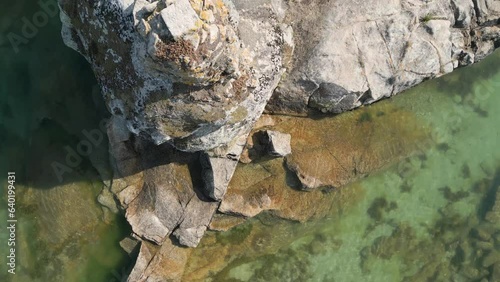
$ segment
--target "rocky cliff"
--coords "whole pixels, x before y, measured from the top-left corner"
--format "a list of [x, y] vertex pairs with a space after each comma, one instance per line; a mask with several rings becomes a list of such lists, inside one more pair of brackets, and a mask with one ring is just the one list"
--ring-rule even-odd
[[[292, 211], [299, 198], [276, 188], [284, 183], [298, 190], [321, 190], [326, 193], [385, 165], [397, 155], [404, 156], [409, 143], [425, 139], [425, 133], [408, 119], [408, 128], [388, 132], [365, 125], [364, 121], [373, 119], [371, 113], [359, 112], [342, 124], [324, 124], [328, 127], [316, 134], [304, 132], [311, 120], [285, 121], [266, 116], [261, 118], [262, 113], [305, 116], [321, 114], [336, 114], [395, 95], [425, 80], [437, 77], [480, 60], [492, 52], [500, 44], [500, 2], [495, 0], [370, 0], [366, 1], [286, 0], [125, 0], [91, 1], [59, 0], [63, 25], [62, 35], [66, 44], [83, 55], [92, 66], [112, 117], [107, 127], [114, 174], [112, 185], [98, 199], [113, 210], [116, 201], [132, 226], [134, 238], [142, 242], [137, 263], [129, 279], [133, 281], [156, 281], [175, 276], [175, 264], [182, 260], [172, 249], [180, 245], [196, 247], [207, 229], [224, 230], [263, 210], [277, 210], [278, 216], [303, 221], [310, 216]], [[404, 137], [390, 146], [349, 143], [339, 137], [327, 146], [321, 143], [337, 133], [375, 137], [404, 132]], [[270, 163], [250, 172], [237, 181], [240, 185], [227, 192], [238, 162], [249, 163], [259, 160]], [[272, 175], [277, 182], [262, 191], [253, 184]], [[284, 170], [282, 157], [286, 157], [285, 164], [294, 181], [283, 181], [276, 171]], [[318, 154], [333, 156], [322, 163], [323, 169], [307, 170], [312, 165], [318, 166]], [[377, 122], [391, 123], [391, 114], [378, 118]], [[240, 215], [236, 218], [225, 218], [221, 213]], [[298, 151], [290, 155], [290, 142]], [[317, 147], [307, 149], [307, 141]], [[273, 125], [283, 132], [269, 130]]]

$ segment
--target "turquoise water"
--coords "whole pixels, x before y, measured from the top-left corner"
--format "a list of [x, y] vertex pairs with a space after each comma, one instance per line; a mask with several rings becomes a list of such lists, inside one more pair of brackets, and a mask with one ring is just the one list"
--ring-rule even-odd
[[[500, 281], [500, 222], [491, 223], [485, 220], [485, 213], [492, 208], [496, 191], [500, 185], [500, 151], [498, 147], [500, 139], [500, 113], [497, 108], [500, 103], [500, 53], [497, 52], [482, 63], [469, 68], [459, 70], [448, 76], [425, 83], [400, 96], [386, 102], [400, 108], [410, 109], [423, 124], [428, 124], [432, 130], [433, 147], [421, 151], [385, 171], [359, 181], [358, 192], [363, 195], [360, 201], [350, 208], [342, 212], [335, 212], [325, 219], [306, 227], [298, 225], [292, 229], [309, 229], [306, 233], [274, 253], [251, 257], [243, 255], [223, 269], [213, 281], [417, 281]], [[480, 239], [477, 233], [485, 235]]]
[[[251, 227], [263, 228], [269, 234], [279, 234], [280, 230], [291, 230], [293, 239], [273, 253], [251, 250], [235, 258], [212, 277], [212, 281], [479, 281], [494, 281], [496, 262], [494, 257], [500, 250], [500, 226], [484, 221], [485, 213], [492, 207], [494, 195], [500, 184], [499, 113], [500, 97], [500, 53], [497, 52], [482, 63], [436, 80], [427, 82], [387, 102], [412, 111], [423, 124], [430, 125], [434, 145], [386, 170], [359, 181], [356, 186], [361, 196], [353, 205], [321, 220], [304, 224], [282, 221], [278, 224], [262, 224], [265, 220], [251, 220], [240, 228], [219, 236], [238, 237]], [[82, 130], [96, 129], [106, 114], [95, 80], [87, 63], [75, 52], [64, 46], [59, 34], [60, 24], [55, 16], [16, 54], [5, 36], [10, 32], [21, 32], [23, 17], [31, 18], [39, 9], [34, 2], [18, 1], [0, 4], [0, 130], [0, 180], [2, 203], [6, 202], [6, 171], [15, 171], [17, 176], [18, 223], [17, 238], [17, 272], [15, 276], [7, 274], [5, 255], [7, 251], [5, 226], [7, 214], [4, 203], [0, 212], [0, 281], [122, 281], [132, 262], [117, 243], [131, 231], [124, 220], [102, 209], [95, 199], [104, 186], [97, 170], [105, 175], [109, 170], [106, 161], [106, 140], [93, 149], [93, 154], [59, 182], [50, 164], [56, 161], [64, 163], [66, 145], [74, 149], [82, 138]], [[282, 238], [271, 236], [264, 244], [275, 245]], [[231, 239], [224, 242], [229, 247], [236, 242]]]

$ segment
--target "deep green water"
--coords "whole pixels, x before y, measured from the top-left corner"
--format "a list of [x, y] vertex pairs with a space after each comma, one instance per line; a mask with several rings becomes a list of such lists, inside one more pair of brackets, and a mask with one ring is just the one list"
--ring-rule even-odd
[[[35, 36], [19, 47], [19, 53], [15, 52], [6, 36], [11, 32], [22, 35], [23, 17], [32, 20], [34, 14], [42, 10], [34, 1], [0, 1], [0, 185], [1, 189], [0, 230], [0, 281], [120, 281], [129, 263], [128, 255], [120, 248], [119, 242], [130, 231], [124, 220], [104, 213], [96, 199], [103, 186], [94, 167], [90, 164], [92, 159], [104, 172], [106, 168], [107, 139], [92, 149], [92, 155], [82, 160], [80, 165], [73, 172], [64, 174], [61, 182], [57, 179], [51, 166], [53, 162], [65, 163], [66, 152], [63, 147], [68, 146], [75, 149], [80, 140], [84, 140], [82, 130], [97, 129], [100, 120], [106, 117], [106, 112], [92, 73], [86, 61], [77, 53], [64, 46], [60, 34], [59, 16], [51, 17], [49, 22], [39, 28]], [[7, 274], [6, 257], [8, 251], [6, 225], [6, 179], [8, 171], [16, 171], [17, 225], [17, 275]]]
[[[491, 209], [494, 194], [500, 184], [500, 110], [500, 52], [481, 63], [426, 83], [388, 101], [398, 107], [411, 110], [423, 124], [431, 125], [434, 145], [387, 170], [360, 181], [363, 197], [353, 207], [310, 225], [293, 225], [297, 228], [313, 228], [276, 254], [239, 258], [215, 277], [216, 281], [492, 281], [494, 266], [485, 264], [486, 256], [500, 250], [500, 227], [484, 220], [486, 210]], [[10, 32], [20, 33], [23, 17], [31, 18], [39, 9], [35, 2], [1, 2], [0, 9], [0, 180], [2, 207], [0, 211], [0, 281], [120, 281], [130, 264], [127, 254], [119, 248], [118, 242], [129, 233], [129, 228], [120, 218], [103, 211], [95, 199], [103, 187], [96, 171], [107, 172], [105, 139], [72, 173], [65, 174], [61, 182], [55, 176], [51, 164], [56, 161], [64, 163], [66, 145], [74, 149], [83, 138], [82, 130], [96, 129], [106, 114], [95, 80], [87, 63], [75, 52], [64, 46], [60, 38], [58, 18], [53, 18], [16, 54], [5, 36]], [[15, 171], [17, 175], [17, 275], [7, 274], [5, 261], [7, 249], [6, 217], [6, 171]], [[488, 238], [478, 239], [477, 230], [488, 233]], [[252, 221], [247, 224], [256, 225], [260, 221]]]

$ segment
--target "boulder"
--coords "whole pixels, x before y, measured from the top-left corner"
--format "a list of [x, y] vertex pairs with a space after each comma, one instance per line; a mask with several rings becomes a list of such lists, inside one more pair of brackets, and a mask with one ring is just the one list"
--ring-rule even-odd
[[217, 208], [218, 204], [205, 197], [202, 192], [203, 184], [199, 170], [200, 166], [200, 154], [180, 152], [170, 145], [166, 144], [159, 146], [151, 143], [148, 139], [132, 138], [129, 134], [121, 135], [119, 129], [122, 121], [118, 119], [112, 119], [108, 127], [108, 133], [111, 141], [110, 145], [111, 159], [114, 165], [115, 179], [111, 188], [111, 193], [104, 193], [109, 196], [101, 199], [111, 199], [106, 204], [114, 198], [118, 198], [121, 209], [125, 210], [125, 215], [132, 228], [135, 236], [145, 241], [161, 244], [172, 234], [177, 237], [180, 244], [193, 247], [199, 243]]
[[155, 253], [157, 252], [158, 247], [157, 247], [146, 242], [141, 242], [139, 253], [134, 267], [129, 275], [127, 281], [145, 281], [141, 280], [144, 272], [153, 258]]
[[291, 139], [291, 135], [286, 133], [276, 131], [268, 130], [264, 133], [266, 133], [266, 137], [268, 145], [268, 153], [273, 156], [284, 157], [292, 153], [291, 144], [290, 146]]
[[123, 250], [129, 254], [129, 256], [132, 256], [134, 252], [139, 245], [140, 244], [138, 240], [137, 240], [131, 236], [123, 239], [119, 243]]
[[193, 197], [187, 206], [184, 212], [183, 218], [179, 225], [173, 234], [178, 240], [181, 245], [191, 247], [196, 247], [200, 242], [217, 209], [218, 205], [216, 202], [204, 201], [197, 197]]
[[132, 228], [133, 232], [141, 238], [161, 245], [171, 233], [176, 236], [182, 245], [194, 247], [199, 243], [217, 208], [218, 204], [205, 197], [201, 192], [200, 176], [196, 176], [198, 166], [199, 155], [179, 152], [169, 146], [165, 146], [163, 151], [152, 144], [152, 148], [157, 148], [159, 152], [153, 150], [147, 146], [141, 149], [143, 167], [147, 168], [144, 172], [144, 182], [141, 190], [137, 197], [129, 204], [126, 210], [126, 217]]
[[246, 140], [246, 136], [242, 135], [234, 140], [226, 146], [222, 146], [209, 151], [205, 152], [200, 155], [200, 161], [202, 169], [202, 177], [204, 184], [204, 194], [213, 200], [218, 201], [222, 200], [227, 190], [230, 181], [233, 175], [245, 145]]
[[300, 189], [308, 191], [322, 187], [326, 186], [326, 184], [324, 183], [318, 178], [312, 174], [307, 170], [302, 169], [300, 164], [294, 162], [292, 158], [287, 158], [286, 161], [286, 166], [297, 178], [300, 182], [301, 183], [300, 188]]
[[186, 167], [181, 166], [174, 164], [171, 164], [153, 168], [145, 172], [145, 183], [140, 193], [129, 205], [126, 212], [126, 216], [128, 221], [132, 227], [133, 232], [142, 238], [158, 244], [161, 244], [180, 222], [183, 216], [187, 205], [195, 195], [194, 192], [189, 190], [191, 180], [189, 177], [189, 172]]
[[473, 22], [472, 22], [476, 15], [475, 12], [474, 5], [473, 1], [469, 0], [452, 0], [451, 3], [452, 4], [455, 11], [454, 13], [455, 17], [455, 27], [464, 28], [466, 28], [470, 26]]
[[147, 243], [142, 243], [138, 259], [127, 281], [133, 282], [138, 281], [142, 282], [151, 281], [182, 281], [182, 277], [186, 262], [191, 250], [187, 248], [183, 248], [174, 244], [171, 240], [167, 240], [161, 247], [152, 246]]
[[175, 40], [182, 40], [182, 36], [186, 35], [192, 31], [197, 29], [198, 21], [202, 21], [200, 19], [188, 0], [176, 0], [167, 5], [167, 7], [161, 10], [160, 14], [163, 21], [166, 25], [168, 30]]
[[203, 169], [202, 172], [205, 185], [205, 189], [204, 190], [208, 197], [217, 201], [221, 201], [226, 192], [229, 183], [238, 163], [238, 161], [226, 158], [216, 157], [211, 157], [206, 154], [202, 154], [200, 161], [201, 161]]
[[[284, 157], [292, 153], [290, 142], [291, 144], [291, 135], [287, 133], [283, 133], [278, 131], [268, 130], [257, 130], [264, 126], [254, 128], [254, 129], [246, 140], [246, 144], [240, 157], [239, 162], [247, 164], [266, 156], [279, 157]], [[272, 123], [266, 124], [267, 117], [265, 117], [262, 122], [265, 126], [265, 127], [274, 125]]]
[[497, 22], [497, 21], [500, 16], [500, 4], [498, 1], [492, 0], [473, 0], [473, 3], [475, 8], [477, 12], [477, 16], [479, 23], [484, 24], [493, 23]]
[[156, 144], [170, 143], [179, 149], [192, 152], [212, 149], [229, 143], [237, 137], [248, 134], [253, 124], [262, 113], [283, 72], [282, 61], [284, 28], [278, 21], [271, 1], [242, 10], [237, 10], [231, 0], [185, 0], [149, 2], [144, 0], [128, 1], [114, 0], [94, 3], [60, 0], [63, 29], [62, 35], [66, 44], [80, 53], [91, 63], [109, 109], [115, 117], [123, 119], [129, 131], [134, 134], [145, 134]]

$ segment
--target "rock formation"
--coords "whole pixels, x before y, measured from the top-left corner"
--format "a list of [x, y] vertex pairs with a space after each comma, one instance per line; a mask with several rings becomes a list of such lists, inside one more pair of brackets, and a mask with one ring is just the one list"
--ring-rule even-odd
[[[115, 175], [111, 186], [98, 200], [110, 206], [116, 201], [132, 227], [134, 237], [141, 241], [138, 261], [129, 281], [154, 281], [173, 276], [175, 265], [185, 255], [168, 251], [180, 245], [196, 247], [207, 228], [224, 230], [242, 221], [225, 218], [216, 211], [252, 217], [263, 210], [281, 207], [278, 216], [305, 220], [287, 204], [268, 191], [252, 193], [237, 187], [226, 196], [240, 157], [244, 163], [253, 162], [256, 151], [264, 149], [275, 157], [286, 157], [286, 166], [294, 175], [301, 190], [334, 189], [388, 163], [380, 160], [392, 155], [394, 148], [401, 150], [402, 143], [386, 148], [371, 148], [376, 154], [367, 153], [362, 144], [345, 144], [337, 139], [331, 141], [352, 153], [340, 160], [330, 147], [317, 144], [317, 151], [291, 152], [289, 132], [294, 131], [302, 140], [303, 130], [298, 132], [289, 125], [279, 131], [264, 130], [265, 141], [248, 134], [266, 109], [268, 113], [305, 116], [326, 113], [336, 114], [395, 95], [425, 80], [437, 77], [480, 60], [492, 52], [500, 44], [500, 2], [493, 0], [370, 0], [366, 1], [280, 0], [125, 0], [91, 1], [60, 0], [62, 35], [66, 44], [83, 55], [92, 66], [112, 117], [108, 124], [111, 160]], [[381, 133], [363, 125], [368, 118], [361, 113], [353, 127], [345, 129], [344, 134], [356, 134], [351, 130], [368, 130], [371, 138]], [[311, 171], [308, 167], [317, 162], [318, 152], [328, 157], [328, 169]], [[282, 160], [270, 160], [270, 171], [263, 165], [260, 177], [283, 167]], [[156, 272], [155, 267], [166, 264], [173, 266], [170, 273]], [[254, 178], [244, 186], [249, 187], [263, 179]], [[358, 163], [362, 157], [367, 161], [363, 164]]]
[[90, 62], [101, 85], [109, 110], [113, 115], [124, 119], [129, 130], [136, 134], [145, 133], [158, 145], [168, 141], [180, 150], [193, 152], [212, 149], [228, 143], [249, 131], [254, 121], [259, 117], [277, 84], [282, 72], [283, 35], [285, 26], [277, 20], [271, 5], [238, 11], [232, 2], [219, 0], [133, 1], [77, 2], [78, 1], [61, 1], [63, 29], [62, 33], [66, 44], [80, 52]]
[[399, 93], [425, 80], [437, 77], [450, 72], [455, 68], [477, 62], [493, 51], [498, 44], [499, 33], [498, 20], [500, 16], [500, 2], [492, 0], [453, 0], [425, 1], [421, 0], [359, 1], [294, 1], [285, 6], [285, 16], [284, 21], [292, 26], [295, 49], [291, 60], [285, 61], [286, 73], [267, 107], [268, 111], [275, 113], [293, 113], [302, 114], [317, 111], [328, 113], [340, 113]]

